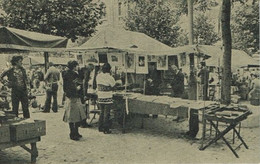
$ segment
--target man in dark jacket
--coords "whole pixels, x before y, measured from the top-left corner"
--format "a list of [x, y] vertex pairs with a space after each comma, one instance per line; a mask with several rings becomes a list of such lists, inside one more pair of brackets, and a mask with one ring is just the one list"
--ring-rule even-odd
[[209, 72], [206, 66], [206, 64], [204, 61], [200, 63], [201, 67], [201, 69], [198, 74], [198, 77], [200, 77], [200, 82], [202, 90], [202, 99], [204, 100], [208, 100], [208, 90], [209, 76]]
[[11, 62], [11, 63], [13, 67], [2, 73], [1, 78], [0, 76], [1, 81], [4, 81], [4, 77], [7, 76], [8, 80], [8, 87], [12, 88], [11, 89], [12, 109], [15, 115], [18, 117], [19, 102], [21, 101], [23, 113], [23, 117], [26, 118], [30, 118], [30, 115], [28, 107], [28, 92], [27, 88], [28, 84], [28, 80], [25, 69], [22, 66], [23, 57], [21, 56], [13, 56]]
[[145, 94], [148, 95], [159, 95], [160, 91], [159, 86], [161, 82], [160, 77], [159, 71], [156, 70], [156, 68], [155, 63], [151, 63], [153, 64], [149, 65], [149, 72], [147, 76], [146, 83]]
[[182, 96], [184, 92], [184, 74], [174, 65], [171, 66], [171, 67], [174, 74], [174, 75], [173, 79], [171, 83], [172, 89], [172, 93], [173, 97], [182, 97]]

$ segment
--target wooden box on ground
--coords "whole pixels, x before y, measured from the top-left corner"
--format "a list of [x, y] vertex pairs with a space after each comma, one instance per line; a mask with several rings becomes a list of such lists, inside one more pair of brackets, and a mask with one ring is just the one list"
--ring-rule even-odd
[[10, 142], [10, 130], [9, 126], [7, 126], [3, 125], [5, 126], [0, 126], [0, 143]]
[[33, 138], [38, 137], [45, 135], [46, 135], [46, 121], [42, 120], [34, 120], [34, 122], [30, 122], [26, 123], [26, 122], [19, 124], [10, 125], [11, 142], [12, 141], [19, 141]]

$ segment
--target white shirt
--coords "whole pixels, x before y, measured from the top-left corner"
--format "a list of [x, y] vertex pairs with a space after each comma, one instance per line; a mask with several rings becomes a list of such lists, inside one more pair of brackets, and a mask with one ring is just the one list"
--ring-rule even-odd
[[[101, 73], [97, 75], [96, 79], [97, 85], [101, 84], [102, 85], [113, 87], [114, 87], [116, 82], [115, 81], [113, 77], [108, 73]], [[113, 94], [112, 91], [100, 91], [98, 90], [97, 92], [98, 98], [112, 98]]]

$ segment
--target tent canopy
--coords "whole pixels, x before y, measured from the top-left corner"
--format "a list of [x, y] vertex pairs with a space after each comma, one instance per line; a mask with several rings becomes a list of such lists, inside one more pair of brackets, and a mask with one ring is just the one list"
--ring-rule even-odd
[[[241, 50], [232, 49], [231, 65], [231, 69], [234, 71], [239, 68], [251, 65], [260, 65], [255, 59], [251, 57], [245, 52]], [[217, 53], [210, 58], [206, 61], [208, 66], [222, 66], [223, 64], [223, 51], [222, 54]], [[218, 51], [222, 51], [221, 49]]]
[[18, 29], [0, 26], [0, 49], [16, 49], [23, 50], [36, 51], [40, 51], [51, 52], [61, 50], [67, 46], [68, 39], [62, 37], [43, 34], [40, 33], [27, 31]]
[[145, 54], [154, 55], [166, 55], [173, 54], [174, 52], [172, 48], [146, 35], [142, 33], [129, 31], [127, 30], [109, 27], [108, 28], [104, 28], [98, 31], [97, 33], [81, 46], [74, 48], [69, 49], [72, 50], [94, 50], [108, 48], [116, 49], [125, 51], [129, 52]]
[[[222, 66], [223, 64], [223, 51], [220, 46], [202, 45], [186, 45], [184, 46], [173, 48], [175, 53], [201, 53], [209, 57], [211, 57], [206, 60], [207, 65], [210, 66], [216, 66], [214, 67]], [[238, 50], [232, 49], [232, 57], [231, 61], [232, 66], [231, 67], [233, 71], [237, 69], [238, 68], [253, 65], [260, 65], [260, 63], [255, 59], [251, 57], [245, 52], [241, 50]]]
[[174, 53], [177, 54], [184, 53], [188, 54], [193, 53], [197, 53], [195, 54], [201, 53], [208, 58], [215, 55], [216, 53], [221, 56], [222, 52], [220, 48], [216, 46], [204, 45], [184, 45], [186, 46], [182, 46], [174, 48], [173, 49]]

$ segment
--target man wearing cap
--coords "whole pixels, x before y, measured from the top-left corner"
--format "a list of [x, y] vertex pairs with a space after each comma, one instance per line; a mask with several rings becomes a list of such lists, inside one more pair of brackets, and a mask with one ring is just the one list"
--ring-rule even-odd
[[21, 56], [13, 56], [11, 60], [12, 67], [10, 68], [4, 72], [2, 74], [0, 78], [3, 83], [5, 83], [4, 81], [4, 77], [7, 76], [8, 80], [7, 84], [11, 89], [12, 109], [15, 115], [18, 117], [19, 102], [21, 101], [23, 113], [23, 117], [26, 118], [30, 118], [30, 115], [28, 107], [28, 92], [27, 87], [29, 83], [28, 82], [26, 71], [22, 66], [23, 57]]
[[54, 113], [58, 112], [57, 94], [58, 88], [58, 83], [60, 79], [60, 71], [56, 68], [55, 68], [53, 63], [51, 61], [49, 64], [49, 68], [45, 75], [44, 80], [46, 83], [46, 99], [43, 112], [48, 113], [50, 112], [51, 100], [53, 96], [53, 98], [52, 109]]

